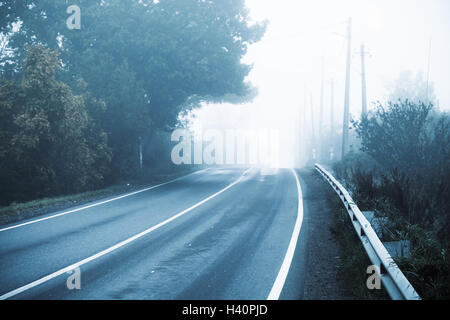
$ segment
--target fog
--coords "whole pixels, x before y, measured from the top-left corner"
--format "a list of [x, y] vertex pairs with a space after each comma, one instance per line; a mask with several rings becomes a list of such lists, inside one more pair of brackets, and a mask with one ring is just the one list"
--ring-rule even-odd
[[44, 0], [0, 0], [0, 237], [0, 299], [78, 299], [271, 300], [270, 304], [243, 304], [201, 307], [193, 305], [171, 308], [178, 316], [270, 315], [273, 300], [382, 299], [441, 300], [450, 298], [450, 128], [450, 0], [88, 0], [66, 1]]
[[[194, 128], [233, 129], [247, 128], [251, 129], [268, 128], [280, 130], [280, 167], [290, 167], [311, 158], [311, 136], [312, 118], [317, 136], [321, 85], [321, 62], [324, 58], [324, 131], [330, 128], [330, 80], [334, 78], [334, 112], [336, 129], [342, 128], [346, 62], [346, 31], [348, 17], [352, 18], [352, 40], [350, 102], [350, 111], [352, 119], [358, 119], [361, 112], [361, 67], [360, 46], [364, 41], [366, 50], [367, 109], [372, 110], [376, 101], [386, 101], [397, 79], [407, 70], [414, 79], [418, 75], [425, 81], [429, 77], [430, 91], [434, 90], [435, 102], [441, 110], [450, 110], [450, 93], [448, 89], [450, 74], [450, 43], [448, 39], [450, 28], [450, 2], [446, 0], [346, 1], [323, 0], [319, 1], [292, 1], [288, 0], [274, 1], [246, 0], [253, 21], [269, 20], [268, 29], [263, 39], [250, 47], [243, 62], [253, 64], [253, 69], [247, 80], [259, 89], [259, 95], [250, 103], [240, 105], [222, 104], [206, 104], [196, 112]], [[314, 116], [310, 114], [311, 97], [313, 102]], [[308, 108], [305, 113], [305, 100]]]

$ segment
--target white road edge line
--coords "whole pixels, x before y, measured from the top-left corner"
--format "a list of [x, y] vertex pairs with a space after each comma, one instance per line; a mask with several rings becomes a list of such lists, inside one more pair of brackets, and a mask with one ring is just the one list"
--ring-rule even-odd
[[87, 209], [93, 207], [108, 203], [114, 201], [127, 197], [144, 192], [166, 185], [174, 182], [193, 174], [202, 172], [208, 170], [208, 168], [206, 169], [200, 170], [172, 180], [140, 190], [119, 196], [112, 199], [94, 203], [80, 208], [74, 209], [57, 214], [53, 215], [43, 218], [41, 218], [26, 222], [0, 229], [0, 232], [3, 232], [9, 230], [36, 223], [55, 218]]
[[278, 300], [279, 298], [288, 274], [295, 251], [298, 239], [302, 224], [303, 218], [303, 207], [302, 192], [299, 180], [297, 174], [293, 168], [291, 170], [295, 177], [297, 186], [298, 196], [298, 206], [297, 217], [296, 221], [289, 245], [283, 262], [276, 279], [270, 292], [266, 300]]
[[239, 183], [250, 169], [247, 169], [238, 179], [223, 189], [217, 192], [192, 206], [156, 225], [144, 231], [114, 245], [100, 252], [82, 260], [57, 271], [37, 280], [0, 296], [0, 300], [5, 300], [50, 280], [87, 263], [105, 255], [130, 243], [133, 241], [138, 239], [163, 226], [187, 213], [219, 195]]

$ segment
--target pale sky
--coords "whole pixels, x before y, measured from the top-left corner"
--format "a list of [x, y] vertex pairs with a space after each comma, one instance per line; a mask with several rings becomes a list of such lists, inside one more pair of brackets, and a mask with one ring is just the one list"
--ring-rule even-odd
[[269, 24], [265, 37], [258, 43], [251, 46], [244, 62], [254, 64], [254, 68], [248, 78], [259, 90], [259, 95], [253, 102], [246, 105], [232, 106], [227, 104], [206, 106], [197, 113], [202, 127], [227, 128], [277, 128], [282, 130], [284, 150], [282, 154], [286, 166], [290, 166], [294, 140], [297, 117], [304, 104], [304, 89], [306, 84], [308, 97], [312, 94], [315, 110], [319, 109], [321, 57], [325, 59], [325, 74], [324, 121], [328, 119], [330, 89], [329, 81], [332, 77], [335, 81], [335, 115], [337, 123], [341, 123], [344, 95], [346, 49], [345, 45], [346, 21], [351, 16], [353, 21], [350, 110], [353, 115], [359, 115], [361, 106], [361, 59], [359, 53], [360, 44], [364, 41], [368, 54], [366, 61], [367, 95], [369, 109], [372, 102], [386, 99], [388, 84], [396, 79], [402, 71], [410, 71], [414, 74], [421, 71], [426, 79], [428, 68], [429, 45], [431, 40], [431, 60], [429, 74], [441, 109], [450, 110], [450, 0], [311, 0], [307, 1], [291, 0], [246, 0], [252, 19], [256, 21], [267, 19]]

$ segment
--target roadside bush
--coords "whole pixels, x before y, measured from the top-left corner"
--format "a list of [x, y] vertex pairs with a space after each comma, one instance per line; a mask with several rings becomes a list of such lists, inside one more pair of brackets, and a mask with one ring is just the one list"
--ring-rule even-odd
[[448, 256], [450, 240], [450, 189], [450, 119], [448, 114], [435, 111], [432, 106], [405, 100], [392, 103], [388, 103], [386, 107], [379, 104], [376, 110], [370, 113], [355, 125], [361, 144], [361, 152], [348, 154], [343, 161], [334, 164], [333, 168], [337, 177], [346, 185], [362, 210], [375, 210], [377, 214], [388, 217], [390, 222], [387, 231], [390, 240], [410, 239], [413, 247], [412, 258], [398, 263], [404, 267], [405, 273], [416, 288], [425, 298], [450, 298], [449, 290], [450, 280], [448, 275], [450, 270]]

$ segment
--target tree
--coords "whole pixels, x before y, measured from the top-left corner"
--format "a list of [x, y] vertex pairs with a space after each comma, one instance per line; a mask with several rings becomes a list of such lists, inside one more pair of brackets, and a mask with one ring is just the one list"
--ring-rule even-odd
[[424, 103], [427, 104], [431, 103], [431, 104], [435, 105], [436, 98], [434, 92], [434, 87], [432, 82], [428, 83], [423, 77], [422, 72], [419, 72], [414, 76], [412, 72], [408, 71], [402, 71], [399, 75], [395, 82], [389, 86], [388, 101], [395, 102], [399, 100], [407, 100], [416, 104]]
[[[23, 200], [48, 195], [55, 195], [82, 191], [102, 184], [108, 168], [109, 152], [106, 146], [106, 136], [92, 120], [85, 105], [85, 98], [80, 95], [74, 95], [68, 85], [56, 79], [56, 72], [59, 68], [58, 52], [45, 49], [41, 44], [28, 48], [24, 64], [22, 81], [18, 83], [3, 80], [0, 90], [0, 118], [2, 122], [0, 149], [2, 164], [0, 172], [2, 183], [2, 203], [4, 204], [12, 200]], [[92, 108], [94, 101], [89, 101]]]
[[199, 105], [191, 101], [211, 100], [219, 101], [244, 99], [255, 91], [244, 80], [252, 67], [241, 63], [249, 45], [262, 37], [265, 29], [265, 24], [248, 25], [248, 13], [243, 0], [163, 0], [156, 2], [149, 0], [80, 0], [76, 2], [81, 7], [82, 23], [81, 30], [68, 30], [65, 23], [68, 16], [65, 10], [68, 5], [67, 1], [39, 0], [13, 14], [22, 22], [20, 30], [11, 37], [10, 46], [18, 50], [14, 57], [16, 66], [20, 66], [24, 55], [21, 48], [38, 43], [43, 43], [51, 49], [60, 49], [63, 63], [62, 78], [74, 88], [78, 78], [82, 78], [88, 83], [88, 90], [93, 96], [105, 101], [107, 108], [102, 124], [109, 136], [109, 144], [113, 151], [114, 170], [118, 178], [129, 176], [138, 169], [137, 152], [139, 137], [149, 137], [156, 130], [170, 130], [177, 124], [179, 113]]
[[385, 108], [382, 104], [378, 104], [376, 111], [371, 113], [356, 124], [357, 133], [361, 140], [362, 150], [367, 153], [380, 163], [384, 164], [389, 169], [401, 169], [406, 171], [416, 168], [419, 164], [423, 164], [425, 157], [425, 143], [427, 132], [427, 118], [433, 106], [422, 103], [415, 103], [408, 100], [395, 102], [389, 102]]
[[405, 215], [409, 223], [417, 223], [430, 228], [434, 225], [439, 226], [439, 234], [444, 238], [448, 238], [448, 228], [450, 224], [450, 206], [448, 200], [450, 193], [450, 121], [449, 114], [432, 112], [433, 108], [431, 104], [415, 103], [408, 100], [400, 101], [394, 103], [390, 102], [386, 107], [379, 104], [377, 110], [364, 117], [356, 126], [362, 145], [362, 150], [375, 160], [379, 176], [377, 184], [381, 184], [380, 189], [386, 198], [393, 200], [395, 205], [401, 213]]

